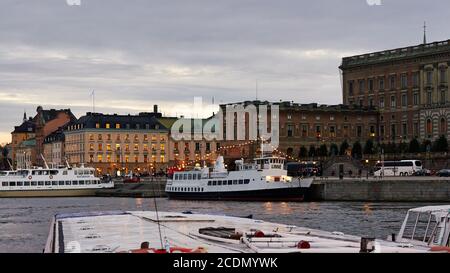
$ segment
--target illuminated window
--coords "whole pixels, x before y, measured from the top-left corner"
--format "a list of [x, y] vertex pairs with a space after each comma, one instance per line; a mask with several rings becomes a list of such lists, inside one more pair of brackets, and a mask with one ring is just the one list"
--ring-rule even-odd
[[144, 134], [144, 141], [148, 141], [148, 135], [146, 134]]
[[135, 156], [134, 158], [134, 162], [137, 162], [135, 163], [139, 162], [138, 157], [139, 156]]
[[160, 136], [160, 141], [163, 141], [161, 142], [165, 141], [165, 136], [163, 135]]
[[125, 151], [127, 151], [128, 153], [129, 149], [129, 144], [126, 144], [125, 147]]
[[110, 163], [111, 161], [111, 155], [108, 154], [107, 157], [107, 162]]
[[148, 144], [144, 144], [143, 147], [144, 151], [148, 151]]
[[152, 141], [156, 141], [156, 136], [154, 135], [152, 135], [151, 139]]
[[103, 146], [102, 143], [99, 143], [98, 146], [98, 150], [101, 151], [103, 150]]
[[126, 134], [125, 140], [128, 141], [129, 139], [129, 134]]
[[440, 134], [445, 135], [446, 135], [447, 131], [447, 123], [445, 118], [441, 118], [440, 123]]
[[100, 123], [96, 123], [96, 128], [99, 129], [100, 127]]
[[148, 163], [148, 156], [146, 155], [144, 155], [144, 163]]
[[94, 139], [94, 135], [93, 134], [89, 134], [89, 140], [93, 141]]
[[116, 144], [116, 150], [119, 151], [120, 151], [120, 147], [121, 149], [120, 144]]
[[107, 144], [107, 148], [106, 146], [107, 151], [111, 151], [111, 144]]
[[115, 126], [116, 129], [120, 129], [121, 127], [119, 123], [116, 123]]
[[98, 155], [98, 159], [97, 157], [99, 163], [101, 163], [103, 160], [103, 155]]
[[90, 144], [90, 149], [89, 147], [90, 151], [92, 151], [94, 150], [94, 144]]
[[138, 141], [139, 139], [138, 135], [134, 135], [134, 141]]
[[162, 155], [160, 157], [160, 162], [165, 162], [165, 157], [166, 156]]
[[129, 157], [127, 154], [125, 157], [125, 162], [128, 163], [129, 163]]
[[116, 155], [116, 162], [119, 163], [120, 163], [120, 155]]
[[163, 151], [165, 150], [165, 144], [160, 144], [160, 150]]
[[106, 123], [105, 127], [106, 129], [110, 129], [110, 123]]
[[134, 151], [138, 151], [139, 149], [139, 145], [138, 144], [134, 144]]

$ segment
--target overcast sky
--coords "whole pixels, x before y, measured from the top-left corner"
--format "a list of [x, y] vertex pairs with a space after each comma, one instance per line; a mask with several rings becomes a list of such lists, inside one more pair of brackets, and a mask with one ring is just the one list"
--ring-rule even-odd
[[249, 100], [256, 98], [256, 81], [258, 81], [258, 98], [274, 101], [291, 100], [302, 103], [315, 102], [326, 104], [341, 104], [341, 87], [338, 66], [344, 56], [422, 43], [422, 22], [427, 20], [429, 41], [449, 39], [450, 0], [382, 0], [382, 5], [369, 6], [365, 0], [279, 0], [177, 0], [81, 0], [81, 6], [69, 6], [65, 0], [0, 0], [0, 143], [8, 141], [14, 125], [19, 125], [24, 111], [33, 116], [38, 105], [48, 108], [71, 108], [77, 117], [92, 109], [91, 90], [95, 90], [96, 111], [108, 113], [133, 113], [152, 110], [154, 104], [159, 104], [162, 112], [168, 115], [188, 115], [194, 96], [202, 96], [205, 103], [210, 103], [214, 95], [216, 103]]

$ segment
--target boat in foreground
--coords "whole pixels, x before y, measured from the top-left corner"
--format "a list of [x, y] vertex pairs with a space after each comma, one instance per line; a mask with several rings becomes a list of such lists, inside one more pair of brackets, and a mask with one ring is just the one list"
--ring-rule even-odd
[[23, 169], [11, 171], [0, 171], [0, 197], [59, 197], [82, 196], [94, 196], [96, 191], [103, 188], [113, 188], [114, 184], [111, 178], [101, 179], [95, 176], [95, 169], [82, 166], [73, 168], [69, 167], [50, 168], [47, 166], [44, 168], [39, 168]]
[[[381, 240], [370, 238], [362, 238], [337, 232], [330, 232], [295, 226], [268, 222], [246, 218], [217, 215], [193, 214], [189, 212], [184, 213], [143, 211], [119, 211], [61, 214], [56, 215], [53, 219], [44, 252], [53, 253], [171, 253], [179, 252], [186, 253], [343, 253], [377, 252], [396, 253], [449, 252], [449, 214], [450, 206], [428, 207], [409, 211], [398, 237], [395, 241]], [[430, 216], [429, 224], [424, 238], [416, 236], [418, 231], [417, 222], [415, 226], [408, 224], [408, 217], [417, 212], [424, 213]], [[413, 237], [408, 237], [407, 231], [411, 228]]]

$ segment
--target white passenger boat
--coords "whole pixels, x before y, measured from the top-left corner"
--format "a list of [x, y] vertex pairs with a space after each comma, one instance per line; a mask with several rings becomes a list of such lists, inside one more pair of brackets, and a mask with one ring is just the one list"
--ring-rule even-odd
[[59, 214], [53, 219], [44, 252], [61, 253], [96, 253], [100, 252], [117, 253], [123, 252], [130, 253], [159, 253], [190, 252], [213, 253], [351, 253], [370, 252], [401, 253], [432, 252], [447, 252], [449, 248], [449, 213], [450, 205], [446, 207], [430, 207], [410, 211], [407, 217], [413, 212], [429, 212], [437, 217], [430, 220], [429, 231], [425, 241], [418, 243], [410, 241], [405, 241], [405, 224], [402, 228], [396, 241], [380, 240], [372, 238], [362, 238], [337, 232], [330, 232], [313, 229], [244, 218], [226, 216], [185, 213], [145, 211], [123, 211]]
[[113, 188], [115, 183], [110, 179], [101, 179], [95, 176], [95, 169], [82, 166], [73, 168], [69, 167], [50, 168], [47, 166], [44, 168], [39, 168], [23, 169], [11, 171], [0, 171], [0, 197], [53, 197], [76, 196], [94, 196], [96, 190], [104, 188]]
[[270, 201], [274, 200], [285, 201], [302, 201], [307, 198], [313, 179], [312, 177], [304, 178], [294, 178], [287, 175], [287, 170], [284, 169], [285, 158], [270, 156], [265, 156], [255, 159], [250, 163], [244, 163], [244, 159], [235, 161], [236, 167], [235, 171], [228, 171], [225, 166], [223, 157], [219, 155], [212, 170], [205, 166], [204, 168], [197, 167], [193, 170], [189, 171], [176, 172], [167, 181], [166, 188], [166, 192], [169, 198], [176, 199], [205, 200], [233, 200], [256, 201]]

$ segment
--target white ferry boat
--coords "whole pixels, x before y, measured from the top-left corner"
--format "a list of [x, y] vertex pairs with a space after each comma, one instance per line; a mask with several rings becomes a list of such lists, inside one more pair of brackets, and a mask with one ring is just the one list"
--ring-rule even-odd
[[69, 167], [49, 168], [47, 165], [46, 168], [41, 168], [23, 169], [11, 171], [0, 171], [0, 197], [54, 197], [77, 196], [91, 196], [95, 195], [95, 191], [102, 188], [113, 188], [115, 183], [110, 179], [101, 179], [95, 176], [95, 169], [82, 166], [73, 168]]
[[244, 160], [236, 160], [236, 170], [228, 172], [225, 166], [223, 157], [219, 156], [216, 161], [213, 169], [211, 170], [207, 167], [197, 167], [193, 170], [189, 171], [176, 172], [167, 180], [166, 189], [166, 193], [169, 198], [178, 199], [203, 200], [234, 200], [257, 201], [302, 201], [306, 199], [313, 180], [313, 177], [303, 178], [294, 178], [287, 175], [287, 170], [284, 169], [285, 158], [270, 156], [265, 156], [254, 159], [252, 163], [244, 163]]
[[404, 224], [396, 240], [392, 241], [361, 237], [345, 234], [339, 231], [331, 232], [246, 218], [217, 215], [195, 214], [188, 212], [182, 213], [146, 211], [120, 211], [58, 214], [53, 219], [44, 252], [51, 253], [172, 253], [179, 252], [212, 253], [373, 253], [423, 253], [450, 252], [449, 242], [450, 218], [449, 214], [450, 206], [439, 206], [414, 209], [409, 212], [405, 220], [416, 213], [431, 215], [425, 237], [419, 236], [416, 228], [417, 221], [413, 221], [412, 230], [414, 241], [405, 232]]

